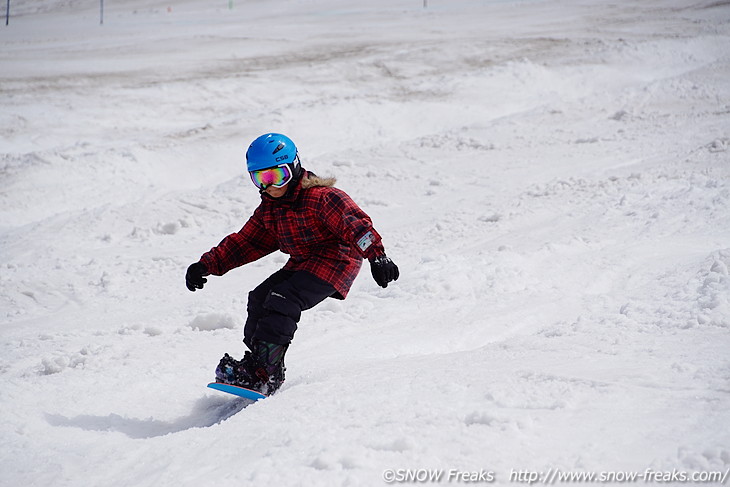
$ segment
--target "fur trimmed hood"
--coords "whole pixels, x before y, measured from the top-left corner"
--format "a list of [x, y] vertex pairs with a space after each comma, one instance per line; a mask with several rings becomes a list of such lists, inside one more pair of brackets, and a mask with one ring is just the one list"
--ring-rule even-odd
[[302, 179], [301, 183], [301, 187], [304, 189], [315, 187], [333, 187], [336, 182], [336, 177], [320, 177], [315, 174], [308, 172]]

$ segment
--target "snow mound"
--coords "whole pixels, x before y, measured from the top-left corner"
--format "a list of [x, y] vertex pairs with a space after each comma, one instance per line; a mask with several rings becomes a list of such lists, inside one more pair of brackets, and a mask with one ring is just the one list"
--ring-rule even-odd
[[207, 313], [198, 315], [188, 324], [189, 328], [198, 331], [211, 331], [225, 329], [241, 329], [243, 322], [240, 316], [223, 313]]

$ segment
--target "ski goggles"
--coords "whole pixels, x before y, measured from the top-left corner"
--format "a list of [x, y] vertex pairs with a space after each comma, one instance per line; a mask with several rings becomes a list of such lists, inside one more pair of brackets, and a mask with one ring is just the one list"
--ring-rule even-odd
[[254, 171], [250, 171], [250, 175], [253, 182], [259, 189], [265, 189], [270, 186], [277, 188], [281, 188], [290, 182], [293, 175], [288, 165], [286, 163], [275, 167]]

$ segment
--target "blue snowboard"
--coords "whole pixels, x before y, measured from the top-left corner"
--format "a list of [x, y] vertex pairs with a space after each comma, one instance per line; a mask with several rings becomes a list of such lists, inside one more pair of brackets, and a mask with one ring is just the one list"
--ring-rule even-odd
[[255, 401], [266, 398], [267, 396], [258, 392], [245, 388], [227, 384], [223, 383], [213, 382], [214, 383], [209, 383], [207, 387], [220, 391], [224, 392], [248, 399]]

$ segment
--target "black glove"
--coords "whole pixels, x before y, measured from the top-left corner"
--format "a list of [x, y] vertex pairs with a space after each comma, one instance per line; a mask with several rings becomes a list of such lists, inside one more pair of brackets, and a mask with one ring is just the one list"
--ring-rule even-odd
[[370, 262], [372, 275], [377, 284], [384, 288], [386, 288], [389, 282], [397, 280], [399, 277], [399, 270], [396, 264], [391, 259], [384, 255], [370, 259]]
[[189, 290], [193, 292], [197, 289], [202, 289], [204, 285], [207, 281], [203, 276], [208, 274], [206, 267], [201, 262], [196, 262], [188, 267], [186, 275], [186, 285]]

